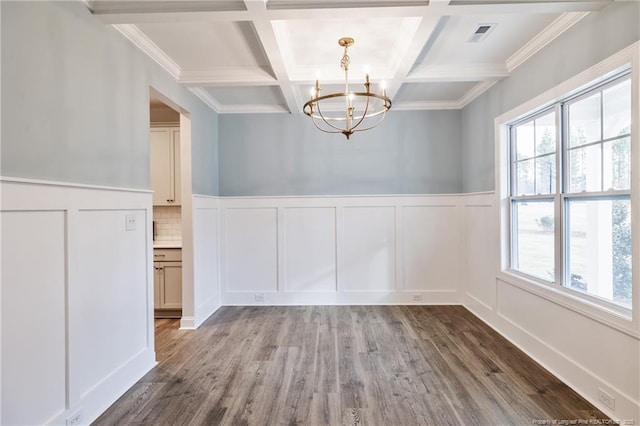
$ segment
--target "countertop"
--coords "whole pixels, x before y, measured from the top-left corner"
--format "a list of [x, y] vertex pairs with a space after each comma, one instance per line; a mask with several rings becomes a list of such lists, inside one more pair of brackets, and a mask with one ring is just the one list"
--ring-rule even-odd
[[155, 249], [170, 248], [182, 248], [182, 242], [180, 241], [167, 240], [165, 241], [154, 241], [153, 244], [153, 248]]

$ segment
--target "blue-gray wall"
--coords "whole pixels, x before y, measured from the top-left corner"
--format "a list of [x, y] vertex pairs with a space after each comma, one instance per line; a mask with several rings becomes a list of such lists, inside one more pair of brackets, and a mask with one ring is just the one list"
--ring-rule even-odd
[[462, 189], [460, 164], [461, 148], [460, 111], [392, 111], [382, 124], [373, 130], [354, 134], [348, 142], [342, 134], [332, 135], [319, 132], [305, 115], [276, 114], [220, 115], [220, 194], [264, 196], [273, 195], [322, 195], [459, 193]]
[[463, 193], [494, 190], [494, 119], [504, 113], [561, 83], [640, 39], [640, 2], [632, 1], [617, 1], [598, 12], [593, 12], [514, 71], [511, 76], [497, 84], [484, 94], [475, 100], [462, 111], [462, 165]]
[[192, 115], [193, 193], [218, 195], [217, 115], [191, 93], [177, 84], [173, 78], [114, 30], [93, 17], [81, 1], [61, 2], [13, 2], [1, 1], [2, 118], [0, 175], [6, 176], [144, 189], [150, 188], [149, 153], [149, 86], [153, 87], [167, 96]]

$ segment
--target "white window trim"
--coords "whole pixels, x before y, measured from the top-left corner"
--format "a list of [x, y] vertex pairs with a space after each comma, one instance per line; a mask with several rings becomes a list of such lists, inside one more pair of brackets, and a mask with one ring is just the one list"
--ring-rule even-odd
[[586, 294], [579, 293], [561, 286], [540, 281], [510, 269], [510, 220], [509, 181], [510, 177], [509, 144], [509, 124], [532, 113], [531, 111], [540, 110], [583, 89], [589, 84], [608, 78], [625, 66], [631, 64], [632, 115], [631, 124], [631, 165], [640, 165], [640, 40], [566, 81], [501, 115], [495, 119], [495, 174], [497, 205], [499, 210], [500, 254], [498, 258], [497, 273], [498, 279], [597, 321], [634, 337], [640, 340], [640, 167], [632, 167], [631, 174], [632, 271], [632, 306], [630, 311]]

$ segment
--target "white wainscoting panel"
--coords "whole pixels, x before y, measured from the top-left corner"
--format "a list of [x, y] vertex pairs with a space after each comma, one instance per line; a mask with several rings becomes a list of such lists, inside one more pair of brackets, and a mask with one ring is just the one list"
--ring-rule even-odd
[[56, 415], [65, 411], [66, 405], [65, 291], [66, 280], [65, 263], [65, 211], [4, 211], [0, 214], [2, 234], [1, 252], [2, 256], [2, 408], [1, 424], [43, 424]]
[[[466, 250], [465, 256], [466, 270], [464, 305], [472, 312], [613, 419], [640, 419], [640, 348], [638, 337], [612, 327], [584, 312], [577, 311], [538, 294], [536, 290], [516, 282], [509, 282], [504, 279], [508, 274], [500, 273], [499, 257], [500, 241], [496, 194], [471, 194], [463, 197]], [[615, 398], [615, 409], [609, 409], [598, 398], [598, 389], [603, 389]]]
[[219, 277], [220, 272], [219, 263], [219, 210], [217, 197], [210, 197], [195, 195], [193, 199], [193, 211], [194, 216], [193, 225], [194, 247], [194, 286], [195, 312], [195, 327], [199, 326], [204, 321], [221, 306], [221, 301]]
[[278, 212], [276, 208], [235, 208], [226, 210], [226, 272], [227, 284], [235, 292], [278, 292], [278, 287], [277, 216]]
[[10, 178], [1, 178], [2, 212], [2, 414], [0, 424], [64, 424], [71, 415], [82, 412], [82, 424], [89, 424], [141, 377], [155, 365], [153, 313], [153, 287], [151, 231], [151, 192]]
[[462, 236], [459, 224], [458, 209], [456, 205], [441, 206], [407, 206], [402, 208], [402, 229], [407, 231], [403, 233], [403, 274], [404, 280], [403, 289], [411, 291], [446, 291], [452, 289], [452, 283], [459, 283], [462, 270], [460, 266], [461, 240]]
[[[532, 347], [532, 352], [542, 359], [548, 368], [563, 379], [573, 376], [572, 385], [584, 389], [601, 387], [611, 394], [616, 396], [617, 408], [622, 412], [632, 412], [634, 408], [633, 400], [638, 398], [640, 383], [628, 378], [640, 376], [640, 349], [638, 341], [621, 332], [612, 330], [607, 326], [561, 306], [548, 301], [501, 280], [497, 280], [497, 307], [498, 315], [516, 329], [518, 333], [523, 333], [527, 339], [534, 339], [539, 344]], [[594, 382], [592, 378], [606, 378], [607, 383]]]
[[324, 207], [306, 207], [302, 208], [285, 208], [284, 213], [284, 239], [285, 291], [294, 292], [322, 292], [335, 291], [337, 283], [336, 268], [336, 224], [335, 219], [336, 209]]
[[222, 305], [387, 304], [460, 304], [461, 280], [464, 270], [460, 204], [463, 197], [457, 195], [375, 196], [255, 197], [223, 197], [218, 199], [221, 219], [221, 237]]
[[479, 303], [488, 309], [495, 309], [496, 294], [495, 273], [497, 266], [498, 247], [497, 246], [495, 209], [488, 203], [464, 204], [464, 227], [466, 239], [466, 251], [465, 255], [466, 267], [465, 290], [470, 299], [468, 303]]
[[[146, 210], [80, 210], [77, 214], [71, 230], [70, 251], [69, 323], [70, 359], [70, 385], [72, 394], [80, 398], [86, 394], [106, 377], [147, 348], [147, 293]], [[137, 222], [136, 230], [126, 230], [126, 217], [135, 217]]]
[[396, 248], [395, 225], [395, 207], [344, 207], [344, 239], [342, 243], [344, 247], [344, 269], [339, 287], [343, 291], [396, 291], [395, 274]]

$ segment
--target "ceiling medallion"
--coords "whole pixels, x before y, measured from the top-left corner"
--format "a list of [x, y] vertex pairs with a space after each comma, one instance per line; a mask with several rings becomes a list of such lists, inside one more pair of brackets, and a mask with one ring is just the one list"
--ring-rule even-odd
[[[337, 42], [345, 49], [341, 60], [341, 67], [345, 75], [345, 92], [333, 93], [320, 96], [320, 90], [319, 80], [315, 81], [315, 86], [311, 91], [311, 99], [303, 106], [303, 112], [312, 119], [315, 126], [320, 130], [327, 133], [342, 133], [348, 140], [353, 133], [372, 129], [381, 123], [392, 104], [382, 84], [382, 94], [371, 92], [370, 87], [369, 74], [366, 74], [364, 86], [365, 92], [357, 92], [349, 91], [348, 73], [350, 62], [347, 49], [354, 44], [354, 38], [344, 37]], [[328, 113], [329, 109], [335, 110], [335, 103], [331, 106], [326, 100], [336, 100], [341, 98], [344, 102], [344, 112]]]

